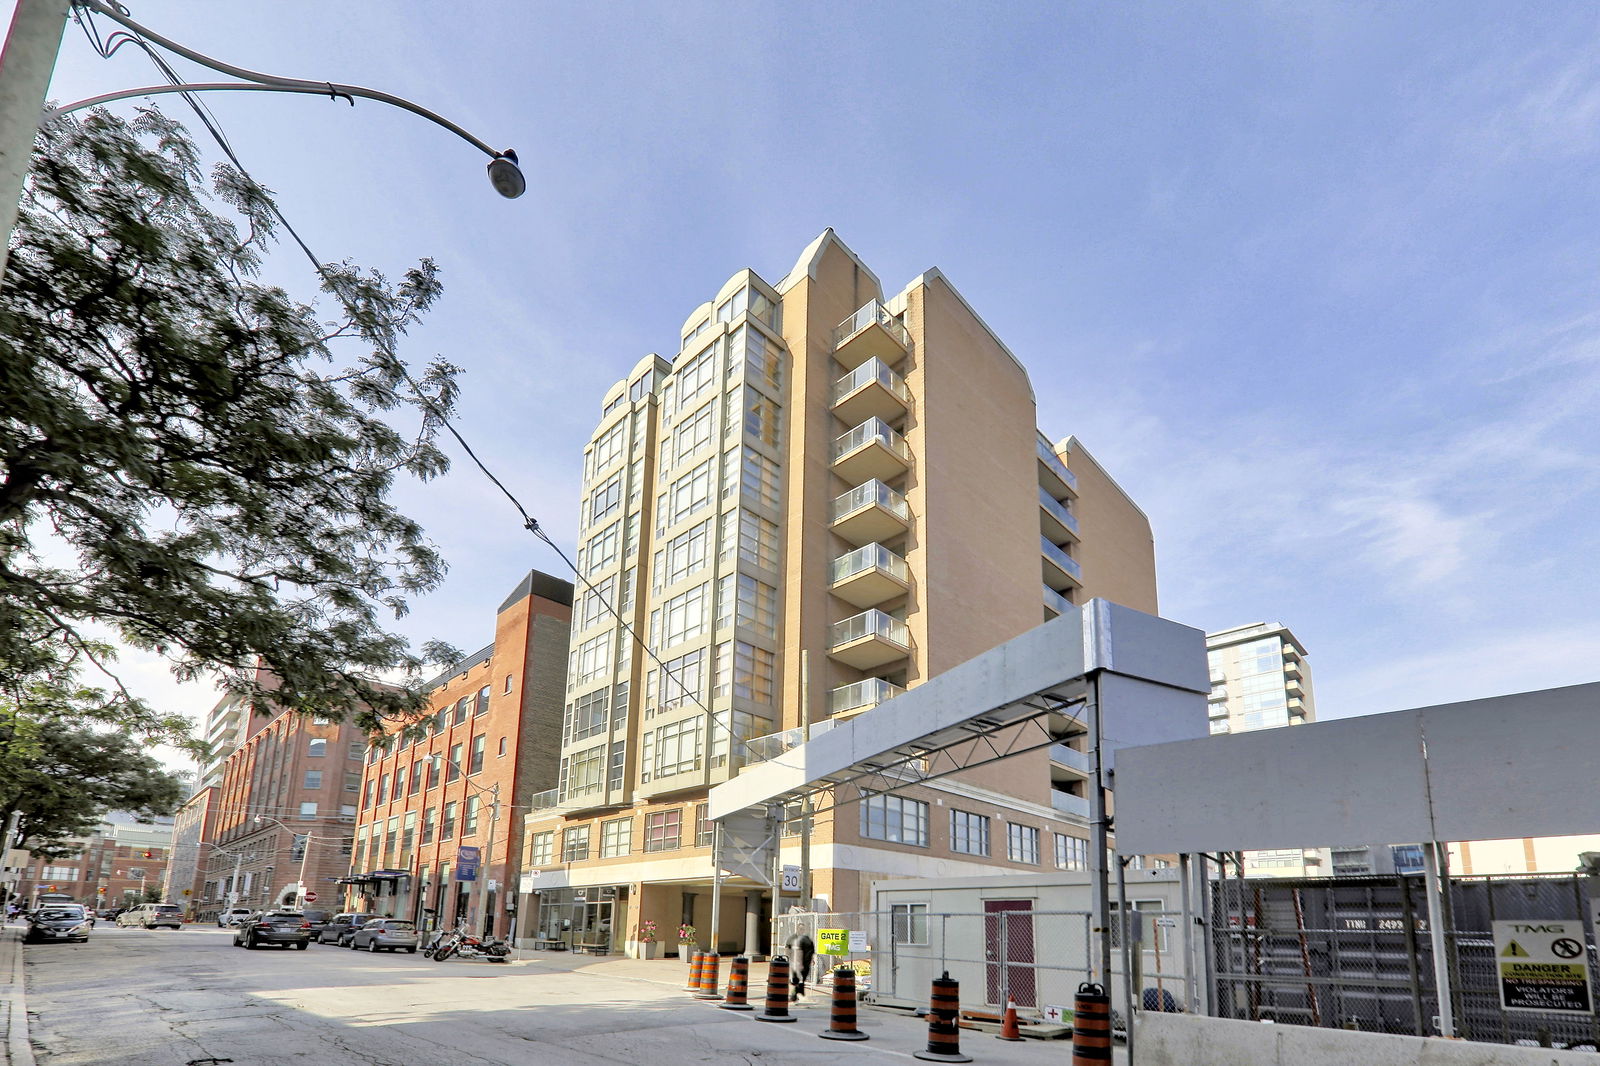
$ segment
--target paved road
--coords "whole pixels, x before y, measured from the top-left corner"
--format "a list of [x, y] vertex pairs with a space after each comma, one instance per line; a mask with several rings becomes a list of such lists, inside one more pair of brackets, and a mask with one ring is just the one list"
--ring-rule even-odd
[[[26, 950], [31, 1036], [42, 1066], [179, 1066], [215, 1057], [239, 1064], [314, 1063], [318, 1066], [431, 1066], [438, 1063], [556, 1066], [676, 1066], [681, 1063], [743, 1062], [753, 1066], [806, 1066], [854, 1059], [863, 1063], [912, 1062], [909, 1053], [925, 1044], [925, 1028], [913, 1019], [863, 1010], [861, 1024], [872, 1040], [848, 1044], [818, 1039], [828, 1020], [825, 1004], [803, 1012], [798, 1024], [769, 1025], [690, 999], [680, 991], [682, 964], [549, 959], [513, 966], [458, 959], [438, 965], [406, 953], [374, 955], [314, 944], [309, 950], [234, 948], [228, 931], [192, 927], [174, 931], [119, 930], [102, 925], [87, 945], [37, 945]], [[1071, 1056], [1066, 1042], [1006, 1044], [979, 1033], [964, 1037], [980, 1066], [1043, 1066]]]

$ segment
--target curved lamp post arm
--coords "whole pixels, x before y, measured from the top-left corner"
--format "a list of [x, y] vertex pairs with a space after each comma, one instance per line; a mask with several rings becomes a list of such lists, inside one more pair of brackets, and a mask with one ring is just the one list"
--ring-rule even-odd
[[84, 109], [125, 99], [162, 94], [210, 91], [250, 91], [312, 94], [336, 98], [349, 98], [344, 94], [325, 86], [317, 90], [308, 88], [279, 86], [241, 82], [160, 84], [110, 92], [76, 101], [45, 111], [43, 122]]

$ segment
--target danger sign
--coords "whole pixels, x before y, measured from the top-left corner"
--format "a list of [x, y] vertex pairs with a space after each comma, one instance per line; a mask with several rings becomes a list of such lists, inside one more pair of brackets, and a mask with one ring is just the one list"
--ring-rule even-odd
[[1593, 1014], [1584, 926], [1581, 920], [1494, 921], [1493, 936], [1496, 970], [1502, 1005], [1506, 1010]]

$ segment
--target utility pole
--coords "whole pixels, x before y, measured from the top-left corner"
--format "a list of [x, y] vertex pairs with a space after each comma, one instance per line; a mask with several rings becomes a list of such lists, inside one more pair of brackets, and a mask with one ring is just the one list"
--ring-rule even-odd
[[18, 218], [19, 203], [26, 178], [48, 88], [67, 21], [70, 0], [18, 0], [0, 54], [0, 231], [7, 239], [0, 243], [0, 276], [4, 273], [11, 234]]
[[475, 911], [476, 925], [480, 935], [492, 935], [492, 924], [495, 916], [489, 913], [488, 890], [488, 874], [492, 860], [500, 809], [499, 797], [500, 787], [497, 781], [489, 790], [491, 797], [490, 818], [486, 851], [480, 858], [475, 891], [476, 902]]
[[1099, 959], [1099, 980], [1109, 991], [1112, 959], [1110, 930], [1109, 825], [1106, 808], [1102, 713], [1099, 696], [1098, 670], [1089, 679], [1085, 716], [1090, 736], [1092, 777], [1089, 792], [1089, 819], [1090, 823], [1089, 862], [1092, 914], [1099, 938], [1098, 952], [1090, 957]]
[[[812, 887], [812, 875], [810, 847], [812, 799], [809, 790], [801, 800], [800, 851], [800, 879], [799, 888], [801, 907], [807, 911], [811, 911]], [[799, 682], [800, 704], [800, 724], [803, 742], [808, 743], [811, 738], [810, 711], [810, 678], [808, 650], [802, 649], [800, 653], [800, 675]], [[775, 847], [781, 851], [781, 821]]]
[[303, 838], [301, 848], [302, 852], [297, 881], [296, 901], [295, 910], [304, 910], [305, 884], [305, 874], [307, 861], [312, 840], [311, 833], [302, 834]]
[[242, 863], [244, 857], [242, 851], [236, 851], [234, 868], [230, 884], [230, 889], [228, 897], [228, 909], [232, 910], [238, 906], [238, 889]]

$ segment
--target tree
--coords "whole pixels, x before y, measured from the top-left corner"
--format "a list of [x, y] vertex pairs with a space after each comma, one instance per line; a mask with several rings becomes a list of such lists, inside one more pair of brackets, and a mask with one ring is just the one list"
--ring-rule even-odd
[[50, 859], [74, 856], [81, 849], [70, 840], [91, 833], [108, 810], [123, 810], [145, 818], [173, 813], [186, 797], [182, 781], [143, 750], [143, 745], [121, 733], [83, 725], [59, 714], [21, 714], [0, 709], [0, 819], [9, 819], [13, 812], [20, 812], [18, 847], [28, 848], [37, 858]]
[[[126, 644], [166, 656], [181, 680], [217, 671], [226, 687], [263, 706], [341, 717], [353, 712], [368, 729], [423, 708], [422, 659], [380, 621], [406, 613], [409, 597], [437, 586], [446, 568], [420, 526], [386, 499], [397, 476], [432, 478], [448, 468], [434, 438], [455, 402], [457, 367], [437, 359], [413, 375], [395, 353], [398, 341], [442, 293], [434, 265], [426, 259], [395, 283], [346, 263], [324, 265], [320, 285], [338, 309], [332, 321], [258, 276], [277, 223], [269, 193], [227, 165], [214, 168], [207, 189], [196, 150], [180, 125], [149, 108], [127, 121], [97, 110], [81, 121], [53, 121], [39, 135], [0, 299], [0, 700], [25, 708], [38, 677], [69, 678], [85, 667], [107, 668], [110, 648], [92, 638], [101, 625]], [[98, 714], [151, 735], [181, 735], [181, 725], [133, 699], [112, 676], [113, 689]], [[343, 343], [360, 349], [350, 366], [333, 366], [334, 346]], [[257, 664], [276, 680], [270, 689], [257, 683]], [[450, 649], [428, 646], [428, 660], [447, 659]]]

